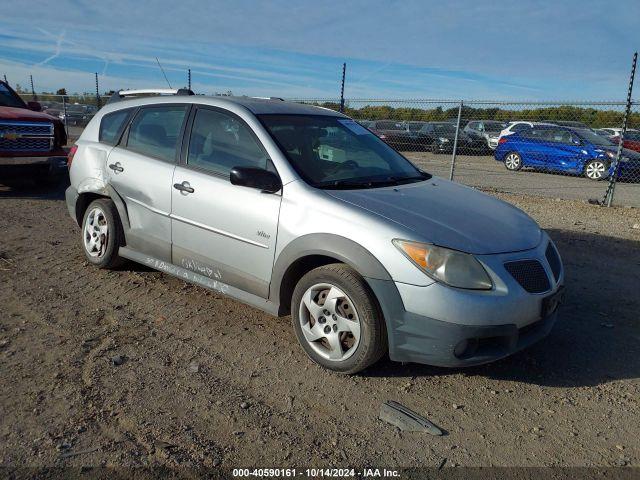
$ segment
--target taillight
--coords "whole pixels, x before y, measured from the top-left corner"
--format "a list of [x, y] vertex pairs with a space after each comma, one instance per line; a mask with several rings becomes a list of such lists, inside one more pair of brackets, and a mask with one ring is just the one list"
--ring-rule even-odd
[[508, 137], [506, 136], [504, 136], [500, 138], [498, 142], [500, 144], [506, 143], [508, 139]]
[[70, 168], [72, 164], [75, 154], [78, 148], [77, 145], [73, 145], [69, 151], [67, 158], [67, 164], [68, 168]]

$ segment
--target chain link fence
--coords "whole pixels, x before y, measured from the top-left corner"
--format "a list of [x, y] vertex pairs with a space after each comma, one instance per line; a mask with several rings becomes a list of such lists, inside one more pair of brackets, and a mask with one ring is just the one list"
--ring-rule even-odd
[[[488, 101], [347, 99], [343, 110], [421, 168], [433, 174], [481, 189], [603, 203], [613, 171], [621, 136], [626, 102], [496, 102]], [[616, 179], [615, 196], [611, 204], [640, 207], [640, 102], [632, 102]], [[83, 128], [106, 100], [93, 94], [56, 95], [47, 93], [20, 93], [24, 101], [38, 101], [43, 111], [61, 119], [65, 123], [71, 144], [80, 134]], [[340, 99], [290, 99], [296, 102], [316, 105], [340, 111]]]
[[[565, 199], [575, 199], [603, 203], [614, 168], [622, 131], [626, 102], [524, 102], [516, 103], [483, 101], [437, 100], [393, 100], [360, 99], [346, 101], [344, 111], [427, 172], [477, 188]], [[640, 103], [633, 102], [619, 162], [613, 204], [640, 207]], [[331, 99], [296, 99], [296, 101], [339, 110], [341, 102]]]

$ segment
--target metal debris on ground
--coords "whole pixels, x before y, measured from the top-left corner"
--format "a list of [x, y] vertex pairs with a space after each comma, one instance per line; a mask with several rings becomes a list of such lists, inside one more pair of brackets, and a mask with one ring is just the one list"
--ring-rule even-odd
[[442, 430], [425, 418], [397, 402], [393, 401], [387, 401], [382, 405], [379, 416], [380, 419], [397, 427], [402, 431], [425, 432], [437, 436], [443, 435]]

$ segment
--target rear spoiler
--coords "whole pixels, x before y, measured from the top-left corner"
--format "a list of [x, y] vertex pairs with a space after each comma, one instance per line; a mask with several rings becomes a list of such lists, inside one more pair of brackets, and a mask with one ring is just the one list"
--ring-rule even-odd
[[133, 98], [141, 96], [156, 95], [165, 95], [188, 96], [195, 95], [193, 91], [185, 88], [179, 89], [143, 89], [121, 90], [113, 93], [107, 102], [107, 104], [124, 100], [131, 97]]

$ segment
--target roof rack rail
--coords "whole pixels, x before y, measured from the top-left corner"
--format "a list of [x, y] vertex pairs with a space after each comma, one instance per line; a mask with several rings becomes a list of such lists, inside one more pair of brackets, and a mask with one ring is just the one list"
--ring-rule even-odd
[[136, 97], [142, 95], [176, 95], [180, 96], [189, 95], [195, 95], [193, 91], [187, 88], [173, 89], [164, 89], [160, 88], [158, 89], [140, 89], [122, 90], [114, 92], [109, 99], [107, 103], [110, 103], [120, 101], [128, 97]]
[[253, 96], [248, 98], [251, 98], [263, 100], [272, 100], [285, 101], [284, 99], [280, 97], [276, 97], [272, 96], [271, 97], [261, 96]]

